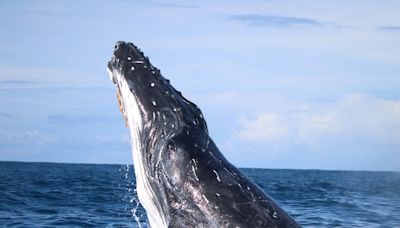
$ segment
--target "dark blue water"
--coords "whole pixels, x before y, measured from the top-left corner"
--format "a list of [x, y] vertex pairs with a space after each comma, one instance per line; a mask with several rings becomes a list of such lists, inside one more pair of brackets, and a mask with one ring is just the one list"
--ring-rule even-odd
[[[76, 164], [30, 163], [0, 162], [0, 227], [57, 227], [61, 226], [72, 227], [138, 227], [139, 220], [145, 228], [146, 217], [142, 207], [137, 203], [136, 198], [134, 174], [131, 166], [115, 165], [90, 165]], [[267, 192], [290, 214], [301, 224], [305, 227], [400, 227], [400, 173], [388, 172], [355, 172], [333, 171], [244, 169], [242, 170]]]

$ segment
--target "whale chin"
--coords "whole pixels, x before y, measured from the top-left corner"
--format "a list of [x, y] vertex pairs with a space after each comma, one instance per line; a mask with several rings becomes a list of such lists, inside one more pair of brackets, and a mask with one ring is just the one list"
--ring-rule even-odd
[[159, 70], [151, 64], [149, 60], [138, 47], [131, 43], [120, 41], [115, 44], [114, 53], [107, 67], [110, 79], [116, 86], [118, 103], [126, 125], [130, 131], [136, 183], [139, 200], [145, 209], [150, 226], [155, 228], [168, 227], [300, 227], [291, 217], [274, 202], [271, 198], [227, 160], [219, 150], [210, 136], [204, 116], [199, 108], [187, 99], [170, 84], [169, 80], [162, 76]]

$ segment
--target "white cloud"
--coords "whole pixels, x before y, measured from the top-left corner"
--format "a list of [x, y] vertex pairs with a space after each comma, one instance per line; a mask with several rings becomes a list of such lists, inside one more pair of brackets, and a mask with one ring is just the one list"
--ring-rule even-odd
[[396, 144], [400, 143], [400, 100], [384, 100], [365, 96], [353, 95], [345, 98], [344, 100], [337, 104], [337, 111], [336, 115], [340, 124], [341, 131], [348, 137], [363, 139], [365, 140], [386, 143]]
[[4, 66], [0, 65], [0, 81], [3, 82], [0, 86], [4, 86], [6, 88], [10, 88], [23, 86], [25, 88], [49, 86], [99, 86], [110, 85], [105, 74], [103, 78], [97, 75], [78, 72], [75, 70], [56, 68], [52, 67], [48, 67], [16, 66]]
[[400, 100], [386, 100], [360, 95], [349, 95], [335, 102], [319, 104], [298, 104], [299, 112], [288, 113], [278, 112], [274, 113], [266, 112], [259, 114], [255, 119], [251, 120], [247, 119], [240, 121], [240, 128], [233, 136], [239, 139], [269, 143], [272, 141], [283, 140], [297, 140], [295, 142], [313, 145], [323, 144], [328, 141], [333, 142], [342, 140], [346, 140], [356, 144], [361, 142], [366, 143], [380, 143], [392, 145], [400, 144]]
[[309, 113], [304, 115], [304, 114], [299, 117], [297, 117], [294, 124], [295, 124], [297, 132], [296, 133], [302, 138], [306, 138], [311, 135], [336, 134], [340, 132], [339, 123], [337, 118], [335, 114], [311, 114]]
[[0, 131], [0, 142], [12, 143], [23, 144], [39, 145], [52, 144], [56, 143], [60, 140], [57, 136], [45, 134], [37, 130], [32, 130], [34, 131], [14, 132], [4, 132]]
[[250, 140], [274, 141], [278, 140], [286, 136], [288, 130], [284, 119], [279, 116], [275, 114], [269, 113], [264, 113], [260, 115], [254, 120], [251, 120], [243, 118], [241, 121], [242, 123], [242, 129], [234, 134], [236, 137], [241, 139]]
[[120, 135], [107, 135], [95, 136], [94, 139], [102, 143], [120, 143], [128, 145], [130, 145], [130, 138], [128, 134], [124, 134]]

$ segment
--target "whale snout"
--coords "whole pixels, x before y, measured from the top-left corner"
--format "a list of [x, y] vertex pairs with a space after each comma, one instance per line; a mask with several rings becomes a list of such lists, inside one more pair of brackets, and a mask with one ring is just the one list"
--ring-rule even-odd
[[[140, 79], [135, 80], [134, 78], [140, 78], [152, 75], [154, 76], [160, 73], [158, 69], [152, 66], [149, 60], [139, 48], [132, 43], [121, 41], [117, 41], [114, 47], [114, 51], [113, 55], [111, 59], [108, 63], [107, 69], [109, 73], [117, 72], [121, 75], [124, 75], [125, 79], [140, 81]], [[115, 82], [112, 77], [111, 80]]]
[[128, 42], [121, 41], [117, 41], [114, 47], [114, 54], [113, 58], [117, 59], [120, 61], [134, 62], [137, 61], [144, 61], [147, 59], [146, 58], [141, 50], [132, 43]]
[[117, 41], [114, 47], [114, 51], [113, 55], [111, 59], [108, 63], [107, 68], [110, 76], [110, 80], [117, 84], [117, 79], [116, 81], [115, 76], [113, 73], [115, 70], [123, 74], [123, 75], [131, 77], [133, 75], [129, 74], [133, 72], [137, 69], [143, 69], [154, 68], [151, 67], [148, 59], [139, 48], [132, 43], [121, 41]]

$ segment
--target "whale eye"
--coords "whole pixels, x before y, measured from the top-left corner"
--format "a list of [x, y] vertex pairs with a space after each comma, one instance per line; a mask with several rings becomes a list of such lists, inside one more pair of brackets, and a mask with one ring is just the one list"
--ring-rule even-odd
[[174, 142], [169, 142], [167, 145], [168, 150], [175, 151], [176, 151], [176, 146]]
[[177, 149], [175, 143], [170, 141], [169, 143], [168, 141], [166, 153], [169, 159], [176, 159], [176, 151]]

